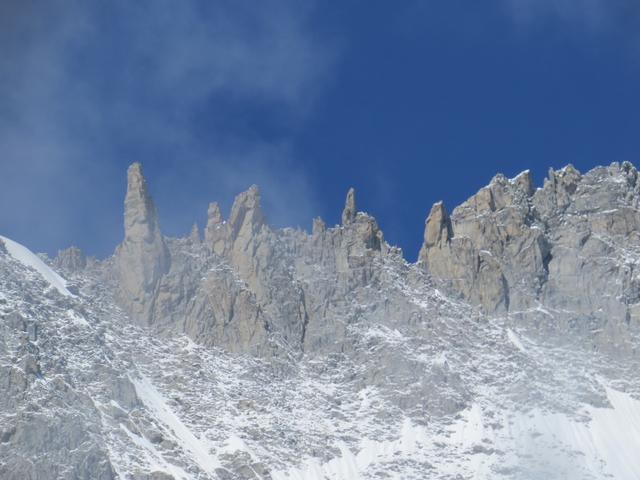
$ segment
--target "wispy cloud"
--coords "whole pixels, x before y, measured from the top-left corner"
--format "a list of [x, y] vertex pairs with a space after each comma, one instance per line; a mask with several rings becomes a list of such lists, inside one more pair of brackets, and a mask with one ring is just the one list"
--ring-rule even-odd
[[[275, 222], [300, 223], [313, 209], [311, 192], [305, 192], [307, 201], [298, 200], [308, 185], [303, 172], [290, 163], [289, 137], [303, 119], [331, 73], [335, 49], [326, 39], [316, 38], [308, 27], [313, 4], [291, 0], [249, 1], [174, 2], [166, 0], [135, 2], [117, 0], [110, 2], [30, 2], [10, 0], [0, 4], [0, 146], [0, 230], [38, 248], [51, 250], [76, 240], [91, 250], [103, 254], [119, 240], [123, 167], [132, 160], [142, 160], [158, 186], [151, 185], [160, 203], [168, 206], [161, 219], [171, 234], [191, 222], [204, 197], [225, 199], [254, 182], [261, 184]], [[280, 129], [268, 138], [261, 138], [253, 121], [262, 118]], [[179, 212], [172, 205], [185, 207]], [[191, 183], [177, 185], [181, 179]]]

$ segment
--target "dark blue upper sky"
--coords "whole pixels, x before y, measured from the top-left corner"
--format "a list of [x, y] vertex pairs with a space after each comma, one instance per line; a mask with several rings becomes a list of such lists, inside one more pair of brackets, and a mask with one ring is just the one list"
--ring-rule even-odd
[[110, 254], [122, 237], [122, 204], [127, 164], [140, 160], [159, 209], [162, 229], [168, 235], [184, 235], [195, 220], [202, 226], [208, 201], [219, 200], [227, 212], [234, 195], [256, 182], [261, 187], [267, 215], [274, 224], [310, 227], [313, 215], [337, 224], [348, 186], [356, 187], [358, 207], [376, 216], [389, 241], [404, 248], [406, 258], [413, 260], [420, 245], [425, 216], [434, 202], [442, 199], [452, 209], [501, 171], [510, 177], [529, 167], [539, 185], [548, 169], [572, 163], [581, 170], [616, 161], [640, 162], [640, 3], [626, 0], [532, 0], [379, 2], [356, 0], [310, 3], [290, 0], [179, 2], [29, 2], [10, 0], [0, 5], [0, 232], [36, 250], [52, 253], [73, 243], [101, 258]]

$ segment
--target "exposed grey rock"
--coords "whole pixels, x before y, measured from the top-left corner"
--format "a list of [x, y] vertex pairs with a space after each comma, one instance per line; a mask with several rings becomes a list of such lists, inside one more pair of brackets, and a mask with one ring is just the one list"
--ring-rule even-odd
[[323, 234], [326, 230], [326, 225], [324, 221], [319, 217], [317, 217], [313, 219], [312, 234], [315, 238]]
[[252, 185], [248, 190], [240, 194], [235, 198], [229, 219], [229, 223], [231, 230], [231, 236], [234, 241], [241, 237], [246, 241], [256, 234], [265, 222], [265, 219], [260, 204], [260, 195], [257, 185]]
[[215, 253], [219, 255], [223, 255], [228, 244], [228, 239], [230, 235], [228, 225], [223, 221], [221, 212], [217, 201], [209, 204], [207, 215], [208, 219], [205, 231], [205, 242], [210, 249]]
[[134, 163], [129, 168], [127, 174], [127, 192], [125, 200], [124, 225], [125, 237], [121, 245], [116, 249], [115, 260], [118, 279], [118, 296], [123, 304], [136, 320], [145, 323], [152, 323], [153, 319], [150, 309], [152, 297], [160, 279], [168, 270], [170, 265], [169, 252], [159, 228], [157, 212], [152, 199], [148, 192], [140, 163]]
[[429, 215], [425, 223], [424, 242], [425, 251], [435, 246], [441, 247], [450, 241], [453, 235], [451, 224], [451, 222], [444, 206], [443, 202], [438, 202], [433, 206]]
[[208, 214], [207, 231], [211, 229], [208, 227], [215, 227], [223, 222], [222, 215], [219, 206], [217, 202], [213, 202], [209, 204], [207, 214]]
[[343, 226], [353, 222], [355, 220], [357, 211], [356, 207], [355, 196], [355, 192], [354, 188], [350, 188], [347, 193], [344, 209], [342, 213], [342, 224]]
[[53, 478], [61, 478], [111, 480], [116, 478], [107, 454], [91, 444], [91, 433], [87, 428], [86, 419], [71, 415], [51, 418], [36, 413], [32, 416], [20, 419], [13, 429], [8, 442], [0, 443], [0, 454], [3, 454], [6, 461], [0, 463], [0, 476], [4, 479], [20, 480], [26, 478], [41, 480], [47, 480]]
[[6, 325], [13, 329], [20, 331], [26, 331], [27, 327], [27, 323], [25, 318], [17, 311], [13, 311], [8, 315], [4, 318]]
[[199, 244], [201, 240], [200, 237], [199, 229], [197, 223], [194, 223], [191, 230], [189, 237], [189, 241], [194, 244]]
[[0, 254], [6, 254], [7, 252], [6, 247], [2, 239], [0, 239]]
[[637, 229], [640, 219], [637, 213], [638, 193], [637, 171], [630, 163], [597, 168], [583, 176], [570, 165], [559, 171], [551, 170], [542, 188], [534, 193], [528, 171], [511, 180], [499, 175], [475, 195], [455, 209], [448, 224], [443, 207], [436, 203], [427, 221], [424, 242], [419, 257], [424, 267], [436, 277], [445, 281], [466, 298], [491, 313], [507, 313], [519, 321], [541, 326], [548, 325], [540, 308], [553, 312], [555, 320], [549, 328], [571, 329], [582, 333], [597, 332], [592, 339], [601, 348], [631, 348], [627, 325], [638, 322], [637, 297], [633, 269], [623, 260], [637, 244]]
[[34, 342], [38, 340], [38, 324], [34, 322], [28, 322], [27, 325], [26, 330], [28, 337], [31, 342]]
[[450, 220], [442, 205], [435, 205], [427, 221], [424, 241], [419, 257], [425, 267], [436, 277], [445, 280], [472, 302], [480, 305], [488, 312], [505, 312], [512, 308], [527, 308], [532, 302], [540, 283], [546, 276], [545, 263], [548, 247], [543, 227], [538, 224], [531, 203], [532, 186], [529, 172], [524, 172], [510, 181], [500, 174], [493, 178], [490, 184], [454, 210]]
[[53, 263], [57, 267], [72, 272], [77, 272], [83, 270], [87, 265], [87, 259], [84, 253], [77, 247], [72, 246], [64, 250], [59, 251]]
[[[629, 427], [612, 433], [597, 421], [616, 417], [614, 388], [630, 409], [640, 390], [637, 377], [640, 300], [639, 188], [636, 169], [626, 162], [582, 174], [571, 168], [553, 172], [543, 188], [534, 191], [528, 172], [510, 180], [499, 174], [484, 188], [449, 214], [441, 202], [433, 206], [425, 224], [424, 241], [417, 264], [406, 263], [400, 250], [388, 245], [374, 217], [356, 210], [354, 195], [347, 199], [343, 224], [332, 229], [316, 218], [311, 234], [295, 229], [276, 229], [267, 225], [255, 186], [237, 196], [227, 223], [216, 204], [210, 205], [203, 243], [194, 238], [163, 238], [139, 169], [132, 167], [125, 218], [136, 218], [115, 258], [92, 262], [76, 272], [61, 266], [83, 293], [73, 298], [48, 297], [45, 278], [9, 255], [0, 256], [0, 449], [0, 478], [123, 478], [140, 480], [179, 478], [307, 478], [315, 474], [345, 479], [354, 472], [363, 478], [448, 478], [453, 474], [472, 479], [479, 471], [496, 480], [622, 478], [607, 452], [635, 452], [633, 415], [626, 415]], [[142, 270], [123, 264], [127, 258], [165, 268]], [[121, 287], [122, 275], [132, 280], [130, 290]]]
[[[229, 222], [223, 222], [217, 202], [209, 205], [208, 220], [203, 248], [192, 239], [186, 242], [161, 240], [169, 252], [166, 256], [172, 259], [164, 274], [157, 278], [152, 288], [143, 288], [140, 292], [132, 290], [133, 297], [121, 303], [129, 311], [129, 305], [135, 305], [138, 298], [143, 299], [145, 317], [155, 330], [166, 335], [170, 332], [186, 333], [201, 344], [223, 347], [229, 351], [244, 353], [271, 350], [267, 338], [268, 322], [254, 290], [249, 289], [241, 282], [255, 282], [255, 258], [256, 238], [265, 220], [259, 206], [258, 188], [254, 186], [239, 196], [234, 204]], [[225, 263], [221, 260], [220, 255], [228, 259]], [[159, 229], [154, 236], [160, 235]]]

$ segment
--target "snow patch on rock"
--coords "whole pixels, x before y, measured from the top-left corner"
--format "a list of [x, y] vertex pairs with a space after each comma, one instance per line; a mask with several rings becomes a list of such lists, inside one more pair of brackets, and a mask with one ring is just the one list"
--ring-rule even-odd
[[74, 296], [67, 288], [67, 284], [65, 280], [44, 263], [40, 258], [24, 246], [1, 235], [0, 238], [4, 244], [8, 253], [16, 260], [26, 266], [34, 269], [61, 294], [65, 296]]
[[169, 406], [167, 402], [164, 398], [145, 376], [138, 378], [130, 378], [135, 388], [137, 396], [155, 417], [157, 421], [164, 425], [173, 435], [177, 444], [195, 461], [202, 470], [213, 475], [215, 470], [221, 466], [217, 458], [210, 453], [208, 446], [193, 433], [180, 419]]

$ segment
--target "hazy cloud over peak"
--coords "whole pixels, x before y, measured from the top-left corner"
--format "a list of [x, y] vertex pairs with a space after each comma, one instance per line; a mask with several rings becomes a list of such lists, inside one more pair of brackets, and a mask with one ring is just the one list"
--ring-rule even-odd
[[[91, 229], [104, 243], [91, 247], [102, 255], [118, 241], [120, 220], [117, 206], [121, 201], [124, 169], [130, 161], [141, 160], [147, 164], [147, 173], [153, 175], [153, 164], [172, 164], [176, 180], [185, 166], [199, 172], [192, 185], [180, 185], [160, 179], [167, 195], [180, 196], [179, 189], [203, 188], [208, 196], [233, 197], [238, 186], [236, 170], [241, 166], [247, 186], [255, 182], [274, 187], [264, 197], [283, 220], [294, 224], [310, 213], [311, 193], [305, 201], [291, 201], [294, 189], [287, 186], [305, 184], [304, 173], [287, 165], [289, 131], [303, 118], [330, 75], [335, 51], [311, 33], [307, 23], [314, 6], [310, 3], [285, 0], [262, 2], [235, 1], [189, 2], [152, 1], [134, 2], [117, 0], [112, 2], [3, 2], [0, 13], [0, 137], [2, 172], [0, 179], [0, 227], [4, 234], [39, 240], [34, 249], [62, 247], [73, 238], [80, 239]], [[184, 199], [185, 212], [159, 212], [170, 233], [193, 221], [197, 206]], [[282, 128], [270, 139], [258, 138], [252, 127], [250, 109], [260, 109], [263, 115]], [[70, 205], [72, 198], [82, 198], [82, 204]], [[296, 206], [285, 214], [284, 204]], [[204, 213], [206, 202], [199, 206]]]
[[255, 182], [260, 186], [267, 217], [272, 224], [309, 227], [313, 216], [322, 215], [329, 224], [338, 220], [348, 186], [356, 187], [360, 207], [376, 216], [390, 242], [400, 244], [411, 259], [421, 246], [424, 219], [434, 201], [444, 200], [452, 209], [499, 171], [511, 176], [529, 167], [540, 181], [546, 169], [572, 163], [584, 170], [614, 160], [637, 160], [640, 63], [640, 3], [635, 0], [526, 0], [409, 2], [405, 5], [357, 0], [330, 2], [287, 0], [140, 0], [79, 1], [7, 0], [0, 2], [0, 233], [50, 254], [75, 242], [89, 253], [106, 257], [121, 239], [126, 166], [140, 160], [158, 207], [163, 232], [172, 236], [187, 234], [194, 220], [204, 223], [208, 201], [218, 200], [227, 213], [235, 195]]

